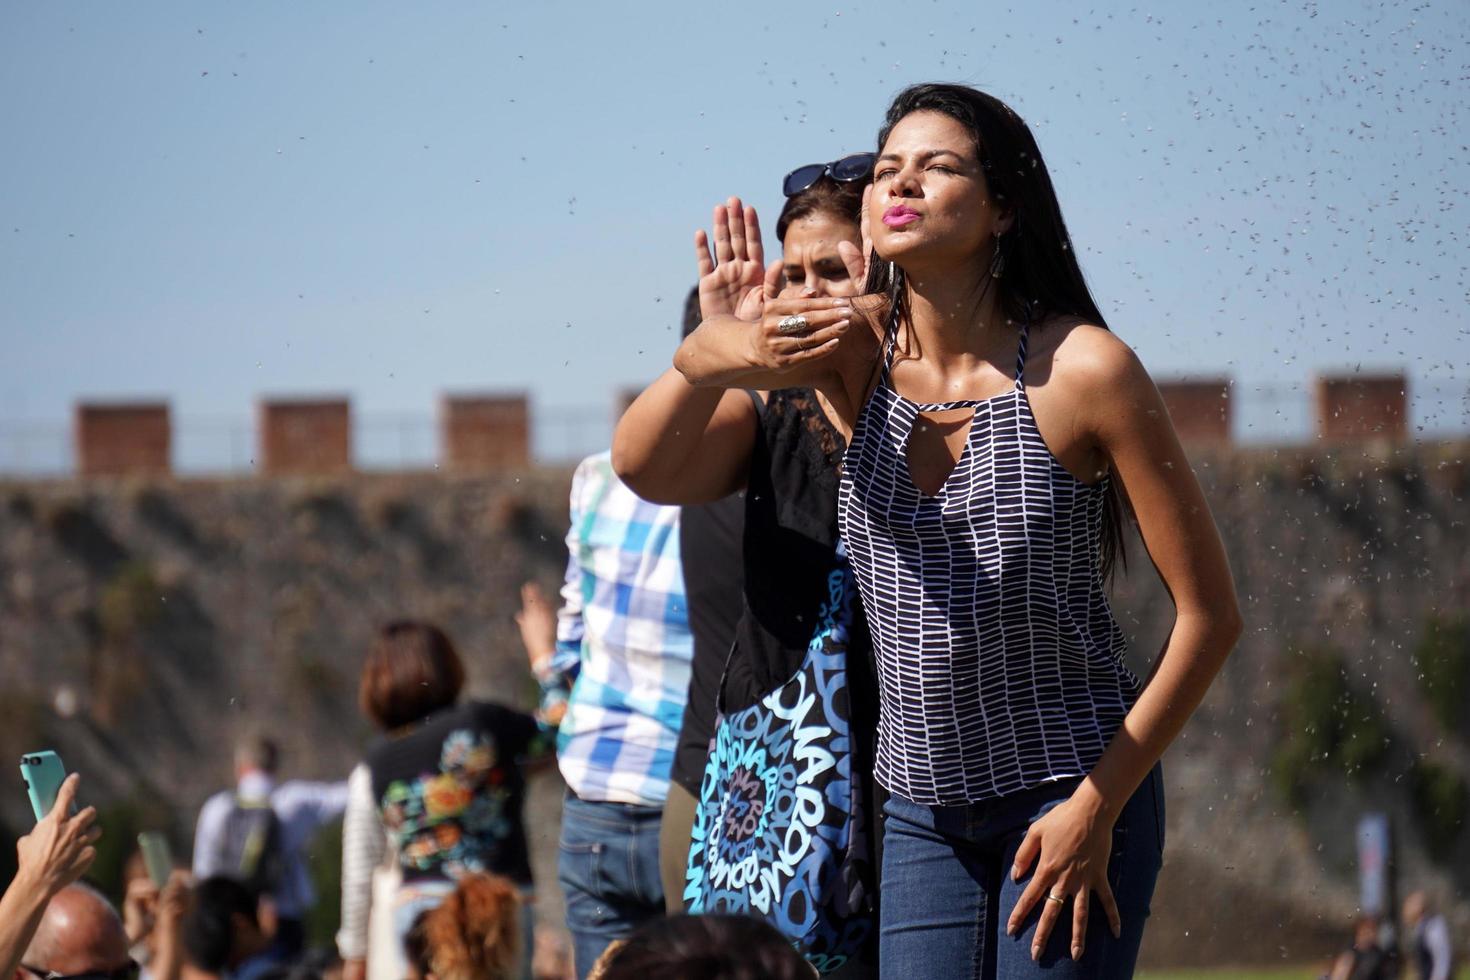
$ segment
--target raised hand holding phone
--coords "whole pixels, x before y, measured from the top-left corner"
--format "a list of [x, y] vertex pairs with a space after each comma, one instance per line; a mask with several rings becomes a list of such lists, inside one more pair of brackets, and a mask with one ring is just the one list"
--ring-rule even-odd
[[21, 759], [20, 770], [25, 783], [35, 818], [39, 822], [51, 811], [61, 787], [66, 778], [65, 768], [57, 754], [49, 749], [24, 755]]
[[171, 850], [166, 837], [158, 831], [146, 831], [139, 834], [137, 838], [140, 852], [150, 879], [157, 888], [162, 889], [167, 883], [173, 868]]
[[74, 813], [79, 777], [75, 773], [63, 780], [54, 796], [54, 803], [29, 834], [19, 839], [16, 844], [18, 871], [0, 901], [0, 977], [8, 977], [14, 972], [41, 919], [47, 905], [58, 891], [80, 878], [95, 860], [100, 830], [95, 827], [96, 811], [90, 807]]
[[17, 846], [18, 865], [17, 881], [24, 877], [43, 888], [49, 897], [81, 877], [96, 857], [95, 843], [101, 836], [100, 828], [95, 826], [96, 810], [92, 806], [76, 812], [75, 800], [81, 778], [73, 773], [62, 782], [51, 809], [36, 825], [31, 833], [19, 839]]

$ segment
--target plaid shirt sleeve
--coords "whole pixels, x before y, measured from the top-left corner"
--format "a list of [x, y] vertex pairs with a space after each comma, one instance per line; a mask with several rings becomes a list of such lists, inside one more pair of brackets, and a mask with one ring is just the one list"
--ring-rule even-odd
[[562, 602], [558, 612], [557, 636], [554, 654], [536, 677], [541, 693], [537, 717], [545, 727], [555, 728], [563, 717], [572, 687], [580, 670], [582, 639], [584, 634], [582, 585], [583, 573], [579, 557], [580, 538], [579, 531], [585, 517], [583, 496], [587, 488], [587, 461], [574, 472], [569, 503], [570, 518], [567, 539], [568, 561], [561, 593]]

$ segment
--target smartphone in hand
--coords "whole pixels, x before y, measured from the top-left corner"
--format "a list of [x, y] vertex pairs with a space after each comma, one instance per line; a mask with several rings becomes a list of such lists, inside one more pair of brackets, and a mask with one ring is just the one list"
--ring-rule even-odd
[[[21, 759], [20, 768], [37, 822], [43, 819], [53, 809], [60, 787], [68, 775], [57, 753], [47, 750], [25, 754]], [[77, 810], [73, 804], [73, 813]]]
[[171, 852], [167, 839], [161, 832], [147, 831], [139, 834], [137, 839], [140, 851], [148, 874], [154, 885], [161, 889], [167, 884], [172, 870], [172, 859]]

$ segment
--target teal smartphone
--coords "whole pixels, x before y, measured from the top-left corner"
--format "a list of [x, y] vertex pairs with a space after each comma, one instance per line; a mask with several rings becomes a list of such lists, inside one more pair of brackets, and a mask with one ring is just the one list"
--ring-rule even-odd
[[53, 751], [46, 750], [27, 754], [22, 757], [20, 767], [35, 817], [38, 822], [51, 812], [60, 788], [67, 775], [59, 756]]
[[172, 859], [171, 852], [167, 839], [161, 832], [147, 831], [139, 834], [137, 839], [139, 848], [149, 877], [160, 890], [167, 884], [172, 868]]

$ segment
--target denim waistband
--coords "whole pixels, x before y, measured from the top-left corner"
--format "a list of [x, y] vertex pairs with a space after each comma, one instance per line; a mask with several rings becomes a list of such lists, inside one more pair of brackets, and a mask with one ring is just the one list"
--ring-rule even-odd
[[564, 804], [573, 804], [587, 816], [595, 819], [599, 813], [606, 814], [609, 819], [627, 820], [632, 819], [660, 819], [664, 807], [609, 801], [589, 800], [579, 796], [569, 788], [566, 792]]

